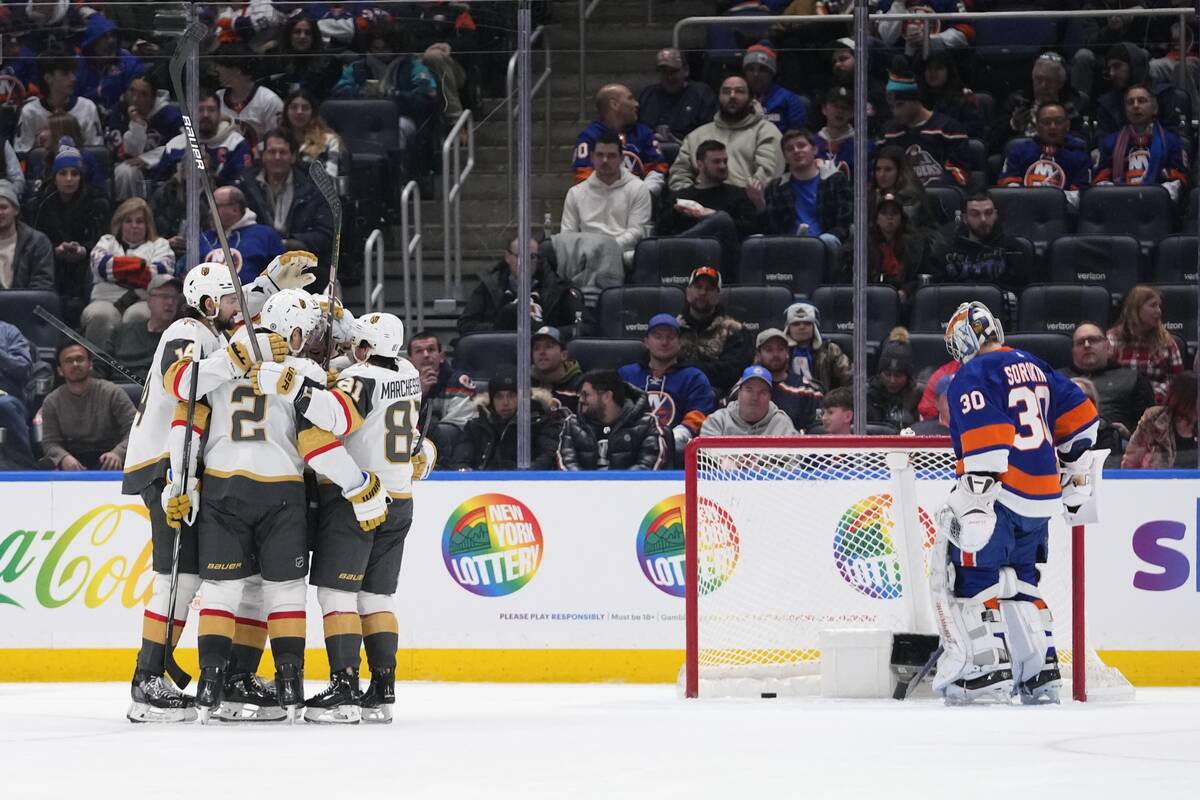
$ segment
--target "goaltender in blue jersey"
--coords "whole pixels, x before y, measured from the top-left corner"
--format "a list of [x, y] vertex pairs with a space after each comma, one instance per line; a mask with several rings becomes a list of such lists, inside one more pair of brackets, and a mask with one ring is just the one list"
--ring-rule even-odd
[[1050, 518], [1066, 511], [1069, 520], [1090, 504], [1098, 467], [1091, 451], [1098, 426], [1097, 410], [1080, 389], [1036, 356], [1005, 346], [1002, 326], [981, 302], [960, 305], [946, 328], [947, 350], [963, 364], [949, 387], [950, 428], [959, 478], [938, 521], [942, 532], [930, 582], [944, 650], [933, 686], [951, 703], [1008, 702], [1014, 694], [1027, 704], [1057, 702], [1061, 683], [1049, 612], [1038, 588], [1038, 564], [1046, 561]]

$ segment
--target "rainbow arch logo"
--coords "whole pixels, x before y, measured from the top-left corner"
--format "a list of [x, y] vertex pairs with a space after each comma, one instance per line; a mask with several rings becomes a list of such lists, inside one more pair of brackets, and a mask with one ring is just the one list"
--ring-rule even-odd
[[[659, 590], [676, 597], [686, 597], [685, 517], [686, 495], [678, 494], [663, 499], [650, 508], [640, 523], [636, 539], [638, 563], [645, 577]], [[740, 554], [740, 540], [731, 516], [722, 506], [705, 498], [700, 498], [698, 534], [699, 569], [698, 574], [700, 594], [706, 594], [716, 590], [730, 579], [737, 565]]]
[[540, 567], [543, 551], [543, 536], [537, 518], [524, 503], [508, 495], [490, 493], [470, 498], [455, 509], [448, 519], [444, 528], [442, 542], [443, 559], [450, 576], [463, 588], [477, 595], [488, 597], [502, 596], [518, 591], [532, 580]]
[[[842, 513], [836, 526], [833, 542], [834, 563], [843, 580], [858, 592], [874, 599], [886, 600], [897, 599], [903, 595], [903, 577], [894, 539], [895, 525], [892, 495], [885, 493], [866, 497], [854, 503]], [[918, 521], [924, 533], [923, 548], [927, 550], [932, 547], [935, 534], [934, 522], [923, 508], [918, 508]]]

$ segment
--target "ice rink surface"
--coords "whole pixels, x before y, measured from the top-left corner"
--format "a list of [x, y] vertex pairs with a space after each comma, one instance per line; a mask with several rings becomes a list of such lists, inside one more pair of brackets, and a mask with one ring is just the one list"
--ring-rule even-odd
[[0, 684], [0, 795], [7, 800], [31, 798], [200, 798], [256, 796], [292, 799], [513, 797], [530, 798], [872, 798], [1009, 797], [1020, 798], [1200, 798], [1200, 689], [1141, 689], [1135, 702], [1031, 708], [945, 708], [935, 701], [712, 700], [684, 702], [671, 686], [402, 683], [397, 688], [396, 722], [389, 726], [247, 725], [131, 725], [123, 717], [128, 701], [127, 684]]

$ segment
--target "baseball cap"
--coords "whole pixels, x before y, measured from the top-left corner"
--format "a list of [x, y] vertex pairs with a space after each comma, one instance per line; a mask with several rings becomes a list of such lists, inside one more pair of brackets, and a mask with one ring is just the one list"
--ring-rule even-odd
[[823, 103], [844, 103], [848, 105], [852, 108], [854, 103], [854, 94], [846, 87], [838, 85], [833, 87], [824, 94]]
[[652, 332], [655, 328], [663, 326], [669, 327], [677, 331], [679, 330], [679, 325], [675, 316], [668, 313], [661, 313], [655, 315], [650, 318], [647, 329], [647, 333]]
[[812, 305], [807, 303], [795, 303], [786, 309], [786, 324], [790, 325], [795, 322], [809, 322], [815, 324], [819, 324], [819, 315], [816, 308]]
[[769, 328], [760, 331], [756, 338], [756, 349], [760, 348], [767, 342], [774, 338], [778, 338], [787, 341], [786, 335], [780, 330], [776, 328]]
[[713, 281], [718, 290], [722, 288], [722, 281], [720, 273], [715, 267], [709, 266], [701, 266], [694, 269], [691, 274], [688, 281], [688, 286], [693, 285], [699, 278], [707, 278]]
[[744, 370], [739, 381], [739, 386], [751, 379], [758, 379], [764, 381], [769, 387], [773, 387], [773, 381], [770, 372], [764, 367], [760, 365], [751, 365]]
[[531, 341], [535, 341], [541, 337], [549, 338], [555, 342], [560, 346], [564, 346], [562, 334], [558, 328], [551, 326], [543, 326], [537, 330], [532, 334]]
[[843, 37], [834, 41], [830, 49], [835, 50], [848, 49], [852, 51], [856, 50], [854, 39], [850, 37]]
[[176, 289], [182, 290], [182, 283], [176, 276], [165, 274], [156, 274], [151, 279], [148, 285], [148, 290], [151, 291], [169, 285], [174, 285]]
[[673, 69], [682, 69], [684, 65], [681, 53], [678, 49], [672, 48], [665, 48], [658, 51], [656, 55], [656, 67], [667, 67]]

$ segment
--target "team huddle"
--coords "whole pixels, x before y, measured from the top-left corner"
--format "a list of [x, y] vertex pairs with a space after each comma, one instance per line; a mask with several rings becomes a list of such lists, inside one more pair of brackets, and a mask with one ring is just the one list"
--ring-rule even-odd
[[[427, 476], [437, 453], [416, 431], [421, 394], [418, 373], [403, 356], [404, 326], [393, 314], [372, 313], [356, 319], [335, 300], [305, 292], [316, 257], [293, 250], [278, 257], [243, 293], [254, 331], [240, 324], [239, 288], [223, 263], [202, 263], [187, 273], [182, 294], [195, 317], [176, 321], [161, 337], [131, 431], [123, 492], [140, 495], [150, 511], [155, 579], [152, 598], [146, 610], [128, 717], [133, 722], [240, 721], [294, 719], [302, 712], [308, 722], [390, 722], [398, 633], [394, 603], [405, 538], [412, 521], [412, 481]], [[331, 674], [330, 686], [312, 698], [303, 698], [307, 583], [316, 586]], [[171, 665], [168, 642], [176, 643], [197, 595], [200, 674], [194, 699], [164, 677]], [[350, 355], [335, 358], [329, 370], [307, 356], [324, 338]], [[273, 687], [256, 676], [268, 637], [276, 667]], [[359, 686], [360, 648], [366, 651], [372, 682], [364, 692]]]

